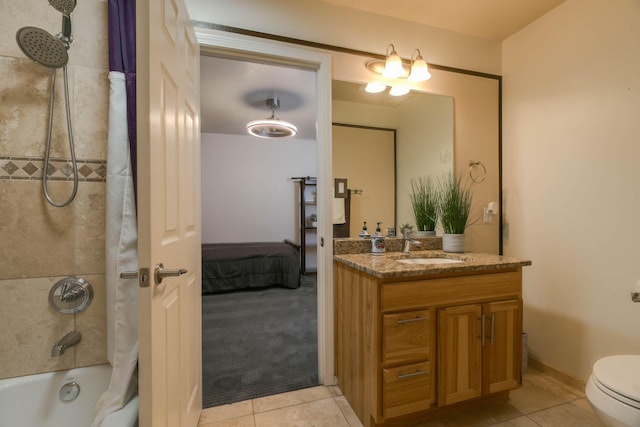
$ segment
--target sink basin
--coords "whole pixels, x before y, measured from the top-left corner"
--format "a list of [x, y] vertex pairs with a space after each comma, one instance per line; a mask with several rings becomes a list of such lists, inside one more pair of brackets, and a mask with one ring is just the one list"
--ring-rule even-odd
[[442, 264], [459, 263], [464, 261], [454, 259], [444, 258], [439, 258], [436, 257], [432, 258], [414, 258], [400, 259], [396, 261], [406, 264], [415, 265], [429, 265]]

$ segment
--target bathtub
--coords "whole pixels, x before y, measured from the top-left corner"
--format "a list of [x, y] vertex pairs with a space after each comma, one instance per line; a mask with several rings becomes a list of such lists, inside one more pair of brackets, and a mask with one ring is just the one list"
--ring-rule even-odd
[[[0, 380], [0, 426], [23, 427], [87, 427], [91, 425], [95, 405], [98, 399], [106, 389], [110, 380], [111, 372], [111, 365], [100, 365], [89, 367], [33, 375], [3, 380]], [[106, 417], [101, 427], [136, 427], [138, 423], [138, 396], [134, 397], [124, 408]], [[67, 383], [77, 383], [79, 391], [75, 399], [66, 401], [60, 395], [70, 398], [76, 393], [76, 387], [69, 385], [63, 388]]]

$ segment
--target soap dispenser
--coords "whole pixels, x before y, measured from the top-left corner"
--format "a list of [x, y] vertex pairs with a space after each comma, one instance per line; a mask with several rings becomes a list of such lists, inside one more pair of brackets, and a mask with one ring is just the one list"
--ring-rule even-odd
[[380, 224], [382, 224], [382, 222], [377, 222], [377, 224], [374, 235], [382, 235], [381, 228], [380, 229]]
[[370, 236], [370, 235], [367, 230], [366, 221], [364, 221], [362, 229], [359, 234], [359, 237], [362, 238], [369, 238]]

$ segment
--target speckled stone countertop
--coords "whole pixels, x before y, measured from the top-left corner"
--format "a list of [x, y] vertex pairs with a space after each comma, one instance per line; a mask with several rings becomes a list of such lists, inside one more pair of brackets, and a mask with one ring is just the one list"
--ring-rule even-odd
[[[441, 274], [482, 272], [483, 271], [507, 269], [531, 265], [531, 261], [520, 259], [488, 254], [466, 252], [462, 253], [448, 253], [441, 250], [424, 250], [420, 251], [411, 251], [408, 255], [401, 252], [387, 252], [381, 255], [373, 255], [369, 253], [362, 253], [340, 254], [334, 255], [334, 260], [376, 277], [384, 279], [391, 278], [416, 278]], [[459, 260], [464, 262], [445, 264], [406, 264], [397, 261], [404, 258], [445, 258]]]

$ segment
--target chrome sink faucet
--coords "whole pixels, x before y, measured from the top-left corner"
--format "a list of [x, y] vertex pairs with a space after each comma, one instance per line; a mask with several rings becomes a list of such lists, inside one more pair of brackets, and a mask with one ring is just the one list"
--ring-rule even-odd
[[421, 243], [421, 242], [410, 237], [408, 232], [404, 232], [403, 235], [403, 246], [402, 253], [408, 254], [410, 252], [412, 243], [413, 244], [420, 247]]
[[72, 347], [76, 345], [80, 342], [81, 338], [81, 334], [77, 331], [73, 331], [68, 333], [62, 338], [54, 344], [51, 353], [51, 357], [57, 357], [62, 356], [67, 348]]

